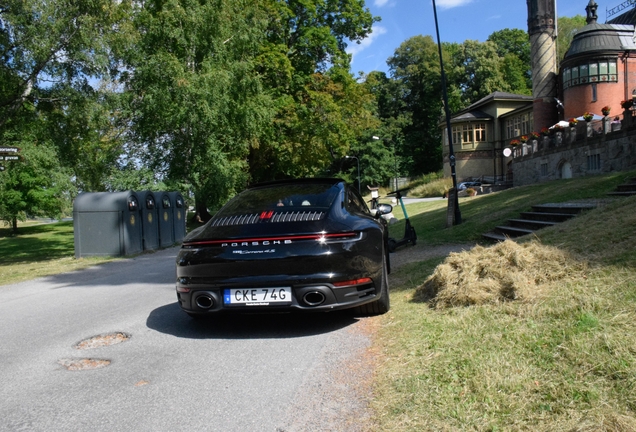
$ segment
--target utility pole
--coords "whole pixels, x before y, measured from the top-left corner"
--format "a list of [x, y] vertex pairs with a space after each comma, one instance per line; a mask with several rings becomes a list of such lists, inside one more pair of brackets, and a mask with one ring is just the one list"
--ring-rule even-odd
[[443, 101], [445, 112], [449, 150], [449, 163], [451, 170], [451, 174], [453, 185], [453, 190], [448, 198], [449, 202], [448, 205], [453, 207], [453, 224], [456, 225], [461, 224], [462, 220], [461, 213], [458, 202], [457, 189], [456, 160], [453, 147], [452, 130], [450, 119], [450, 113], [446, 85], [446, 79], [444, 69], [441, 43], [439, 33], [437, 13], [435, 0], [432, 0], [433, 5], [436, 33], [439, 53], [441, 76], [441, 84], [443, 96]]

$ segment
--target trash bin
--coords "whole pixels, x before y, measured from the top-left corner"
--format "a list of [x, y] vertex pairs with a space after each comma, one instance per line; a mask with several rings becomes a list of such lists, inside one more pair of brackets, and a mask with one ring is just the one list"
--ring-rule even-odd
[[110, 192], [82, 193], [75, 198], [73, 207], [74, 243], [76, 258], [91, 256], [123, 256], [136, 254], [142, 252], [143, 248], [142, 239], [142, 226], [140, 218], [140, 213], [139, 199], [136, 193], [132, 191], [109, 193]]
[[142, 228], [143, 250], [154, 250], [159, 248], [159, 225], [157, 209], [154, 193], [151, 191], [137, 191], [140, 203], [141, 216], [142, 222]]
[[185, 201], [182, 195], [178, 192], [168, 192], [168, 196], [169, 195], [173, 204], [173, 216], [174, 238], [174, 243], [181, 243], [186, 234], [186, 227], [187, 209]]
[[174, 228], [173, 223], [174, 219], [173, 208], [172, 210], [173, 204], [168, 192], [162, 192], [154, 192], [154, 196], [159, 218], [158, 217], [159, 233], [159, 247], [171, 247], [174, 243]]

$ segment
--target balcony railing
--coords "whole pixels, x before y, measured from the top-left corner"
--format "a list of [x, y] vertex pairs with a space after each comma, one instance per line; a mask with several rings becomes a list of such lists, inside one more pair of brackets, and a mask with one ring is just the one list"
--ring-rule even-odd
[[609, 116], [601, 120], [593, 120], [589, 122], [579, 121], [575, 126], [552, 129], [548, 135], [542, 136], [517, 145], [509, 145], [512, 151], [512, 157], [515, 159], [542, 154], [553, 149], [585, 145], [587, 140], [613, 133], [627, 128], [636, 127], [636, 110], [627, 110], [620, 116]]

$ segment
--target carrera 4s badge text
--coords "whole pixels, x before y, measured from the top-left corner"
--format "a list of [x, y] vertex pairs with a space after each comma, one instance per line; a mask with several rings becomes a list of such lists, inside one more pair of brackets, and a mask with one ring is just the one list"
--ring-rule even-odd
[[258, 254], [275, 253], [275, 249], [270, 249], [266, 250], [259, 250], [255, 251], [245, 250], [233, 250], [232, 253], [235, 254]]

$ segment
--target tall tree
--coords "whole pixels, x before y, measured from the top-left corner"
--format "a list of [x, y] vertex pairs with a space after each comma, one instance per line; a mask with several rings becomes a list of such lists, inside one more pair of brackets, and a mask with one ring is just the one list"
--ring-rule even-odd
[[387, 62], [393, 77], [398, 83], [395, 97], [401, 99], [400, 112], [393, 118], [408, 117], [408, 122], [402, 130], [403, 140], [399, 140], [401, 147], [397, 150], [400, 155], [404, 170], [404, 174], [413, 175], [437, 171], [441, 168], [441, 135], [438, 126], [442, 109], [441, 84], [438, 49], [436, 44], [430, 36], [415, 36], [402, 43], [396, 50], [394, 54]]
[[258, 62], [265, 89], [273, 97], [276, 110], [275, 119], [252, 148], [250, 156], [250, 172], [253, 180], [269, 180], [275, 178], [317, 174], [330, 164], [332, 154], [338, 157], [345, 155], [377, 121], [371, 116], [372, 97], [349, 73], [349, 57], [345, 51], [347, 40], [354, 42], [361, 40], [369, 33], [375, 19], [360, 0], [268, 0], [266, 9], [268, 16], [267, 39], [261, 50]]
[[406, 107], [406, 101], [402, 98], [403, 92], [401, 81], [390, 79], [384, 72], [374, 71], [366, 75], [364, 83], [368, 90], [375, 96], [376, 104], [376, 109], [375, 113], [381, 122], [380, 126], [376, 129], [376, 136], [380, 138], [378, 143], [372, 139], [370, 145], [375, 144], [373, 148], [377, 148], [380, 144], [384, 147], [385, 151], [378, 150], [373, 152], [375, 161], [371, 162], [375, 167], [374, 171], [380, 173], [368, 181], [373, 184], [385, 184], [388, 178], [399, 177], [406, 174], [403, 159], [401, 153], [404, 149], [404, 131], [411, 122], [411, 116]]
[[267, 30], [267, 39], [269, 50], [287, 58], [294, 72], [307, 77], [317, 71], [323, 71], [345, 60], [348, 66], [349, 57], [346, 53], [347, 40], [356, 43], [365, 38], [371, 31], [372, 24], [380, 19], [372, 16], [368, 9], [364, 8], [364, 0], [265, 0], [270, 21]]
[[[49, 90], [66, 86], [80, 87], [87, 84], [88, 78], [107, 74], [112, 64], [111, 48], [120, 38], [130, 11], [130, 1], [98, 0], [87, 2], [71, 0], [6, 0], [0, 7], [0, 129], [27, 104], [35, 104], [44, 98], [49, 101], [59, 99]], [[47, 89], [46, 96], [39, 94], [42, 88]]]
[[466, 40], [462, 45], [460, 53], [458, 66], [462, 71], [463, 78], [462, 83], [464, 102], [468, 105], [475, 102], [491, 93], [495, 91], [511, 91], [510, 85], [506, 82], [500, 66], [501, 60], [497, 53], [497, 46], [492, 42], [488, 41], [481, 43], [477, 41], [470, 40]]
[[[109, 189], [107, 180], [112, 171], [117, 169], [124, 147], [126, 136], [126, 128], [120, 103], [121, 93], [102, 84], [97, 90], [88, 85], [80, 89], [68, 88], [54, 103], [40, 102], [38, 105], [41, 116], [47, 120], [48, 135], [57, 148], [61, 159], [65, 165], [73, 170], [76, 185], [79, 190], [86, 192], [104, 191]], [[58, 96], [62, 93], [56, 90]]]
[[168, 178], [185, 180], [192, 185], [200, 219], [208, 218], [206, 207], [215, 208], [247, 183], [247, 158], [250, 146], [271, 118], [270, 101], [263, 91], [254, 63], [267, 21], [256, 0], [152, 0], [144, 2], [136, 20], [139, 38], [133, 49], [127, 53], [126, 61], [131, 73], [124, 76], [130, 106], [137, 152], [155, 172]]
[[[86, 137], [93, 125], [82, 128], [77, 127], [67, 130], [48, 115], [57, 110], [61, 118], [73, 121], [71, 117], [84, 111], [79, 105], [85, 104], [85, 98], [93, 92], [88, 80], [108, 75], [115, 67], [111, 47], [116, 46], [126, 32], [132, 2], [125, 0], [97, 0], [86, 2], [71, 0], [6, 0], [0, 6], [0, 145], [22, 147], [23, 161], [9, 164], [5, 173], [0, 173], [0, 206], [3, 218], [9, 218], [15, 228], [17, 220], [27, 215], [55, 215], [64, 209], [74, 192], [70, 180], [74, 173], [64, 169], [64, 165], [75, 165], [55, 146], [61, 142], [53, 138], [64, 135], [67, 140], [75, 140], [79, 136]], [[93, 176], [95, 165], [76, 171], [75, 178]], [[78, 157], [88, 157], [88, 153], [84, 152]]]
[[18, 232], [17, 222], [26, 220], [26, 216], [45, 216], [55, 218], [69, 212], [74, 190], [70, 180], [71, 172], [61, 166], [55, 147], [49, 142], [38, 139], [37, 133], [33, 129], [32, 121], [28, 126], [28, 130], [22, 130], [18, 136], [6, 131], [1, 137], [2, 142], [20, 148], [20, 161], [6, 162], [6, 171], [0, 173], [0, 218], [11, 225], [14, 235]]
[[532, 82], [529, 35], [525, 31], [518, 29], [505, 29], [491, 33], [487, 40], [494, 43], [497, 54], [502, 61], [500, 66], [504, 80], [510, 87], [510, 91], [514, 93], [531, 95], [532, 89]]

